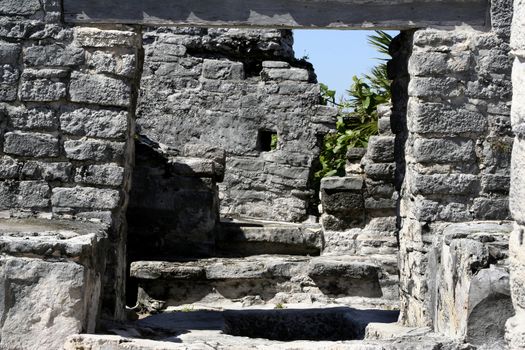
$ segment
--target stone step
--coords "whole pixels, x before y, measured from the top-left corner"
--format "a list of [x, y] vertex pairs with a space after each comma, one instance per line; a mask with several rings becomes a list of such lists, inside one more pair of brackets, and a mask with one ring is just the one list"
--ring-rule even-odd
[[234, 219], [222, 219], [217, 230], [216, 240], [217, 254], [221, 256], [244, 256], [266, 254], [307, 255], [319, 255], [323, 246], [323, 235], [320, 225], [316, 224], [302, 224], [246, 219], [232, 220]]
[[138, 261], [131, 264], [131, 276], [138, 284], [138, 304], [149, 311], [156, 311], [171, 307], [198, 303], [212, 307], [230, 306], [234, 304], [245, 306], [290, 303], [333, 303], [348, 297], [356, 297], [376, 299], [381, 298], [390, 300], [392, 305], [396, 305], [397, 299], [396, 288], [397, 276], [390, 274], [376, 264], [371, 263], [362, 257], [344, 256], [327, 256], [313, 257], [282, 255], [258, 255], [244, 258], [214, 258], [175, 262], [153, 261]]

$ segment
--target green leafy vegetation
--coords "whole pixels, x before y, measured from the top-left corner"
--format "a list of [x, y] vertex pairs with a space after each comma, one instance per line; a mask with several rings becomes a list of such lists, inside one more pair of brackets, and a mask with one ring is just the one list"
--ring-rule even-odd
[[277, 149], [278, 143], [278, 135], [275, 133], [271, 135], [271, 141], [270, 148], [272, 151]]
[[277, 303], [274, 308], [275, 309], [285, 309], [285, 307], [283, 303]]
[[[325, 136], [323, 147], [320, 157], [321, 169], [314, 175], [318, 179], [327, 176], [344, 176], [347, 149], [357, 147], [366, 147], [370, 136], [377, 135], [378, 131], [377, 123], [378, 119], [377, 109], [378, 105], [389, 102], [391, 98], [390, 81], [387, 76], [386, 59], [380, 58], [382, 62], [373, 68], [370, 73], [361, 77], [353, 76], [353, 82], [349, 90], [347, 90], [348, 97], [344, 97], [337, 103], [336, 98], [336, 91], [323, 84], [321, 86], [322, 104], [335, 106], [340, 110], [336, 126], [336, 131]], [[378, 31], [369, 37], [367, 42], [383, 55], [388, 55], [388, 49], [392, 39], [390, 35], [382, 31]]]

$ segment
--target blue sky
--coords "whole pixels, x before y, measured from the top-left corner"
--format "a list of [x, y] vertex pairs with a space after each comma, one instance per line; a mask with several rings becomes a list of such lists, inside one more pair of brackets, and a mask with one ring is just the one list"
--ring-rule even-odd
[[[300, 58], [306, 55], [308, 59], [314, 66], [319, 82], [326, 84], [332, 89], [336, 89], [338, 99], [351, 84], [353, 75], [360, 75], [367, 72], [379, 61], [374, 58], [381, 57], [367, 42], [367, 35], [373, 34], [373, 31], [357, 30], [294, 30], [294, 48], [296, 57]], [[399, 32], [389, 31], [390, 35], [394, 36]]]

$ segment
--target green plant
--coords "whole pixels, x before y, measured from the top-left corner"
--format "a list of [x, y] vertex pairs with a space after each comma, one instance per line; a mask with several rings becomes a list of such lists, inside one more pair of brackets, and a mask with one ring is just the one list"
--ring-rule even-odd
[[271, 141], [270, 148], [272, 151], [277, 149], [278, 143], [278, 135], [275, 133], [271, 135]]
[[[345, 172], [346, 155], [348, 148], [361, 147], [366, 147], [370, 136], [376, 135], [378, 131], [377, 124], [378, 120], [377, 109], [378, 105], [389, 102], [391, 98], [390, 81], [387, 76], [387, 68], [386, 63], [382, 62], [361, 78], [356, 76], [352, 77], [353, 82], [349, 90], [347, 90], [348, 98], [336, 103], [336, 92], [324, 84], [320, 84], [321, 94], [321, 102], [326, 105], [336, 106], [339, 110], [339, 114], [336, 125], [336, 131], [325, 136], [322, 150], [319, 158], [321, 169], [314, 175], [318, 181], [323, 177], [336, 175], [343, 176]], [[389, 34], [382, 31], [376, 31], [376, 34], [370, 36], [368, 41], [379, 53], [387, 54], [392, 38]]]
[[283, 303], [277, 303], [274, 308], [275, 309], [284, 309], [285, 307]]
[[180, 312], [185, 312], [183, 313], [191, 312], [195, 311], [193, 305], [187, 305], [183, 307], [180, 310]]

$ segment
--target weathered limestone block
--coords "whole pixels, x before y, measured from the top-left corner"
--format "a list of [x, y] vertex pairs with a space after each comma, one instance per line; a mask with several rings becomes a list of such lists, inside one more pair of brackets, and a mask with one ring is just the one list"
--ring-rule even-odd
[[86, 160], [112, 162], [122, 162], [125, 151], [125, 142], [117, 142], [98, 140], [84, 138], [79, 140], [70, 140], [64, 142], [64, 148], [67, 158], [75, 160]]
[[415, 52], [410, 58], [408, 68], [410, 75], [417, 76], [440, 75], [449, 73], [458, 74], [465, 73], [470, 69], [471, 65], [472, 56], [470, 52], [460, 52], [454, 52], [449, 54], [440, 52], [433, 52], [430, 54], [427, 52]]
[[388, 163], [394, 161], [394, 137], [388, 136], [374, 136], [370, 137], [367, 149], [366, 157], [368, 157], [371, 161], [381, 163]]
[[61, 129], [67, 134], [78, 136], [83, 136], [101, 138], [123, 138], [127, 135], [128, 123], [128, 113], [124, 111], [117, 111], [101, 109], [80, 108], [78, 109], [64, 109], [60, 117], [60, 121]]
[[441, 253], [441, 265], [437, 283], [437, 291], [436, 330], [454, 338], [460, 339], [477, 346], [488, 346], [490, 343], [492, 348], [504, 348], [505, 321], [515, 313], [510, 296], [508, 252], [508, 239], [512, 227], [509, 223], [503, 224], [496, 222], [474, 222], [447, 226], [443, 233]]
[[90, 55], [88, 60], [87, 65], [92, 68], [98, 73], [106, 73], [118, 75], [126, 77], [131, 78], [135, 72], [136, 68], [136, 58], [134, 54], [129, 54], [117, 55], [108, 53], [101, 51], [97, 51]]
[[363, 178], [360, 176], [348, 176], [344, 177], [324, 177], [321, 181], [321, 189], [325, 191], [330, 191], [361, 190], [363, 187]]
[[68, 182], [72, 173], [72, 165], [68, 162], [55, 162], [33, 161], [28, 161], [23, 164], [21, 171], [23, 176], [29, 179], [51, 181], [57, 181]]
[[120, 199], [119, 191], [115, 190], [76, 186], [72, 188], [62, 188], [58, 187], [53, 189], [53, 193], [51, 200], [54, 207], [62, 207], [94, 209], [114, 209], [118, 206]]
[[408, 119], [408, 127], [409, 131], [417, 133], [445, 133], [450, 135], [454, 135], [464, 133], [480, 133], [485, 131], [487, 123], [486, 119], [482, 113], [469, 110], [455, 106], [437, 103], [431, 103], [427, 102], [423, 103], [413, 98], [411, 98], [408, 105], [409, 113], [413, 118]]
[[50, 191], [49, 186], [47, 183], [39, 181], [5, 181], [0, 183], [0, 207], [3, 209], [26, 208], [36, 210], [49, 207], [49, 195]]
[[76, 102], [81, 102], [97, 104], [107, 106], [111, 106], [128, 107], [131, 102], [131, 89], [128, 83], [121, 80], [100, 75], [96, 75], [73, 72], [71, 75], [71, 80], [69, 90], [71, 101]]
[[211, 79], [227, 79], [240, 80], [244, 79], [244, 65], [240, 62], [234, 62], [230, 61], [218, 60], [205, 59], [203, 63], [202, 73], [204, 78]]
[[19, 130], [31, 130], [54, 131], [58, 130], [59, 123], [55, 111], [49, 108], [43, 107], [30, 108], [20, 107], [7, 107], [8, 121], [8, 125], [13, 128]]
[[4, 151], [9, 154], [34, 157], [57, 157], [60, 152], [58, 137], [52, 135], [39, 133], [9, 132], [4, 135], [5, 138]]
[[469, 139], [460, 138], [454, 139], [427, 139], [419, 138], [414, 141], [412, 152], [412, 155], [417, 162], [422, 163], [432, 163], [430, 164], [440, 163], [471, 162], [475, 161], [475, 151], [474, 142]]
[[408, 87], [408, 93], [412, 96], [423, 98], [444, 96], [455, 97], [461, 96], [465, 91], [465, 86], [457, 78], [451, 77], [411, 77]]
[[99, 312], [99, 301], [105, 261], [105, 247], [106, 227], [99, 224], [30, 219], [2, 219], [0, 225], [0, 283], [3, 293], [0, 293], [0, 348], [8, 350], [31, 349], [38, 350], [43, 349], [62, 350], [65, 337], [78, 333], [94, 331]]
[[42, 69], [38, 70], [34, 69], [25, 69], [21, 78], [22, 80], [20, 88], [20, 98], [24, 101], [33, 101], [46, 102], [57, 101], [65, 97], [68, 90], [64, 81], [68, 74], [67, 70], [59, 69]]
[[476, 218], [480, 219], [487, 220], [510, 219], [510, 215], [508, 207], [509, 207], [509, 203], [508, 198], [502, 197], [495, 197], [493, 198], [476, 198], [473, 202], [471, 210], [476, 213]]
[[261, 72], [261, 77], [265, 80], [275, 80], [279, 81], [281, 80], [304, 81], [308, 81], [310, 78], [310, 74], [308, 70], [297, 68], [290, 68], [286, 69], [278, 68], [264, 68]]
[[17, 65], [21, 51], [21, 47], [19, 44], [11, 43], [0, 41], [0, 64], [4, 64]]
[[93, 165], [83, 166], [76, 169], [75, 180], [76, 183], [83, 183], [91, 185], [102, 185], [113, 186], [117, 187], [122, 185], [124, 181], [124, 168], [116, 164], [105, 164], [103, 165]]
[[0, 14], [5, 15], [31, 15], [41, 9], [41, 2], [37, 0], [6, 0], [2, 2], [0, 9]]
[[340, 179], [338, 178], [325, 178], [321, 183], [321, 201], [324, 212], [338, 216], [347, 214], [349, 215], [354, 214], [359, 216], [364, 207], [364, 200], [362, 192], [363, 182], [362, 176], [357, 175]]
[[130, 47], [138, 47], [138, 37], [135, 33], [130, 31], [108, 30], [102, 30], [97, 28], [81, 27], [75, 27], [75, 41], [77, 45], [84, 47], [117, 47], [121, 46]]
[[416, 194], [464, 194], [473, 193], [479, 188], [479, 180], [478, 176], [469, 174], [443, 174], [423, 175], [414, 172], [411, 176], [407, 176], [407, 186], [410, 186], [411, 191]]
[[64, 47], [57, 44], [53, 44], [45, 46], [31, 46], [24, 49], [24, 63], [29, 66], [75, 66], [83, 64], [85, 58], [84, 49], [71, 46]]

